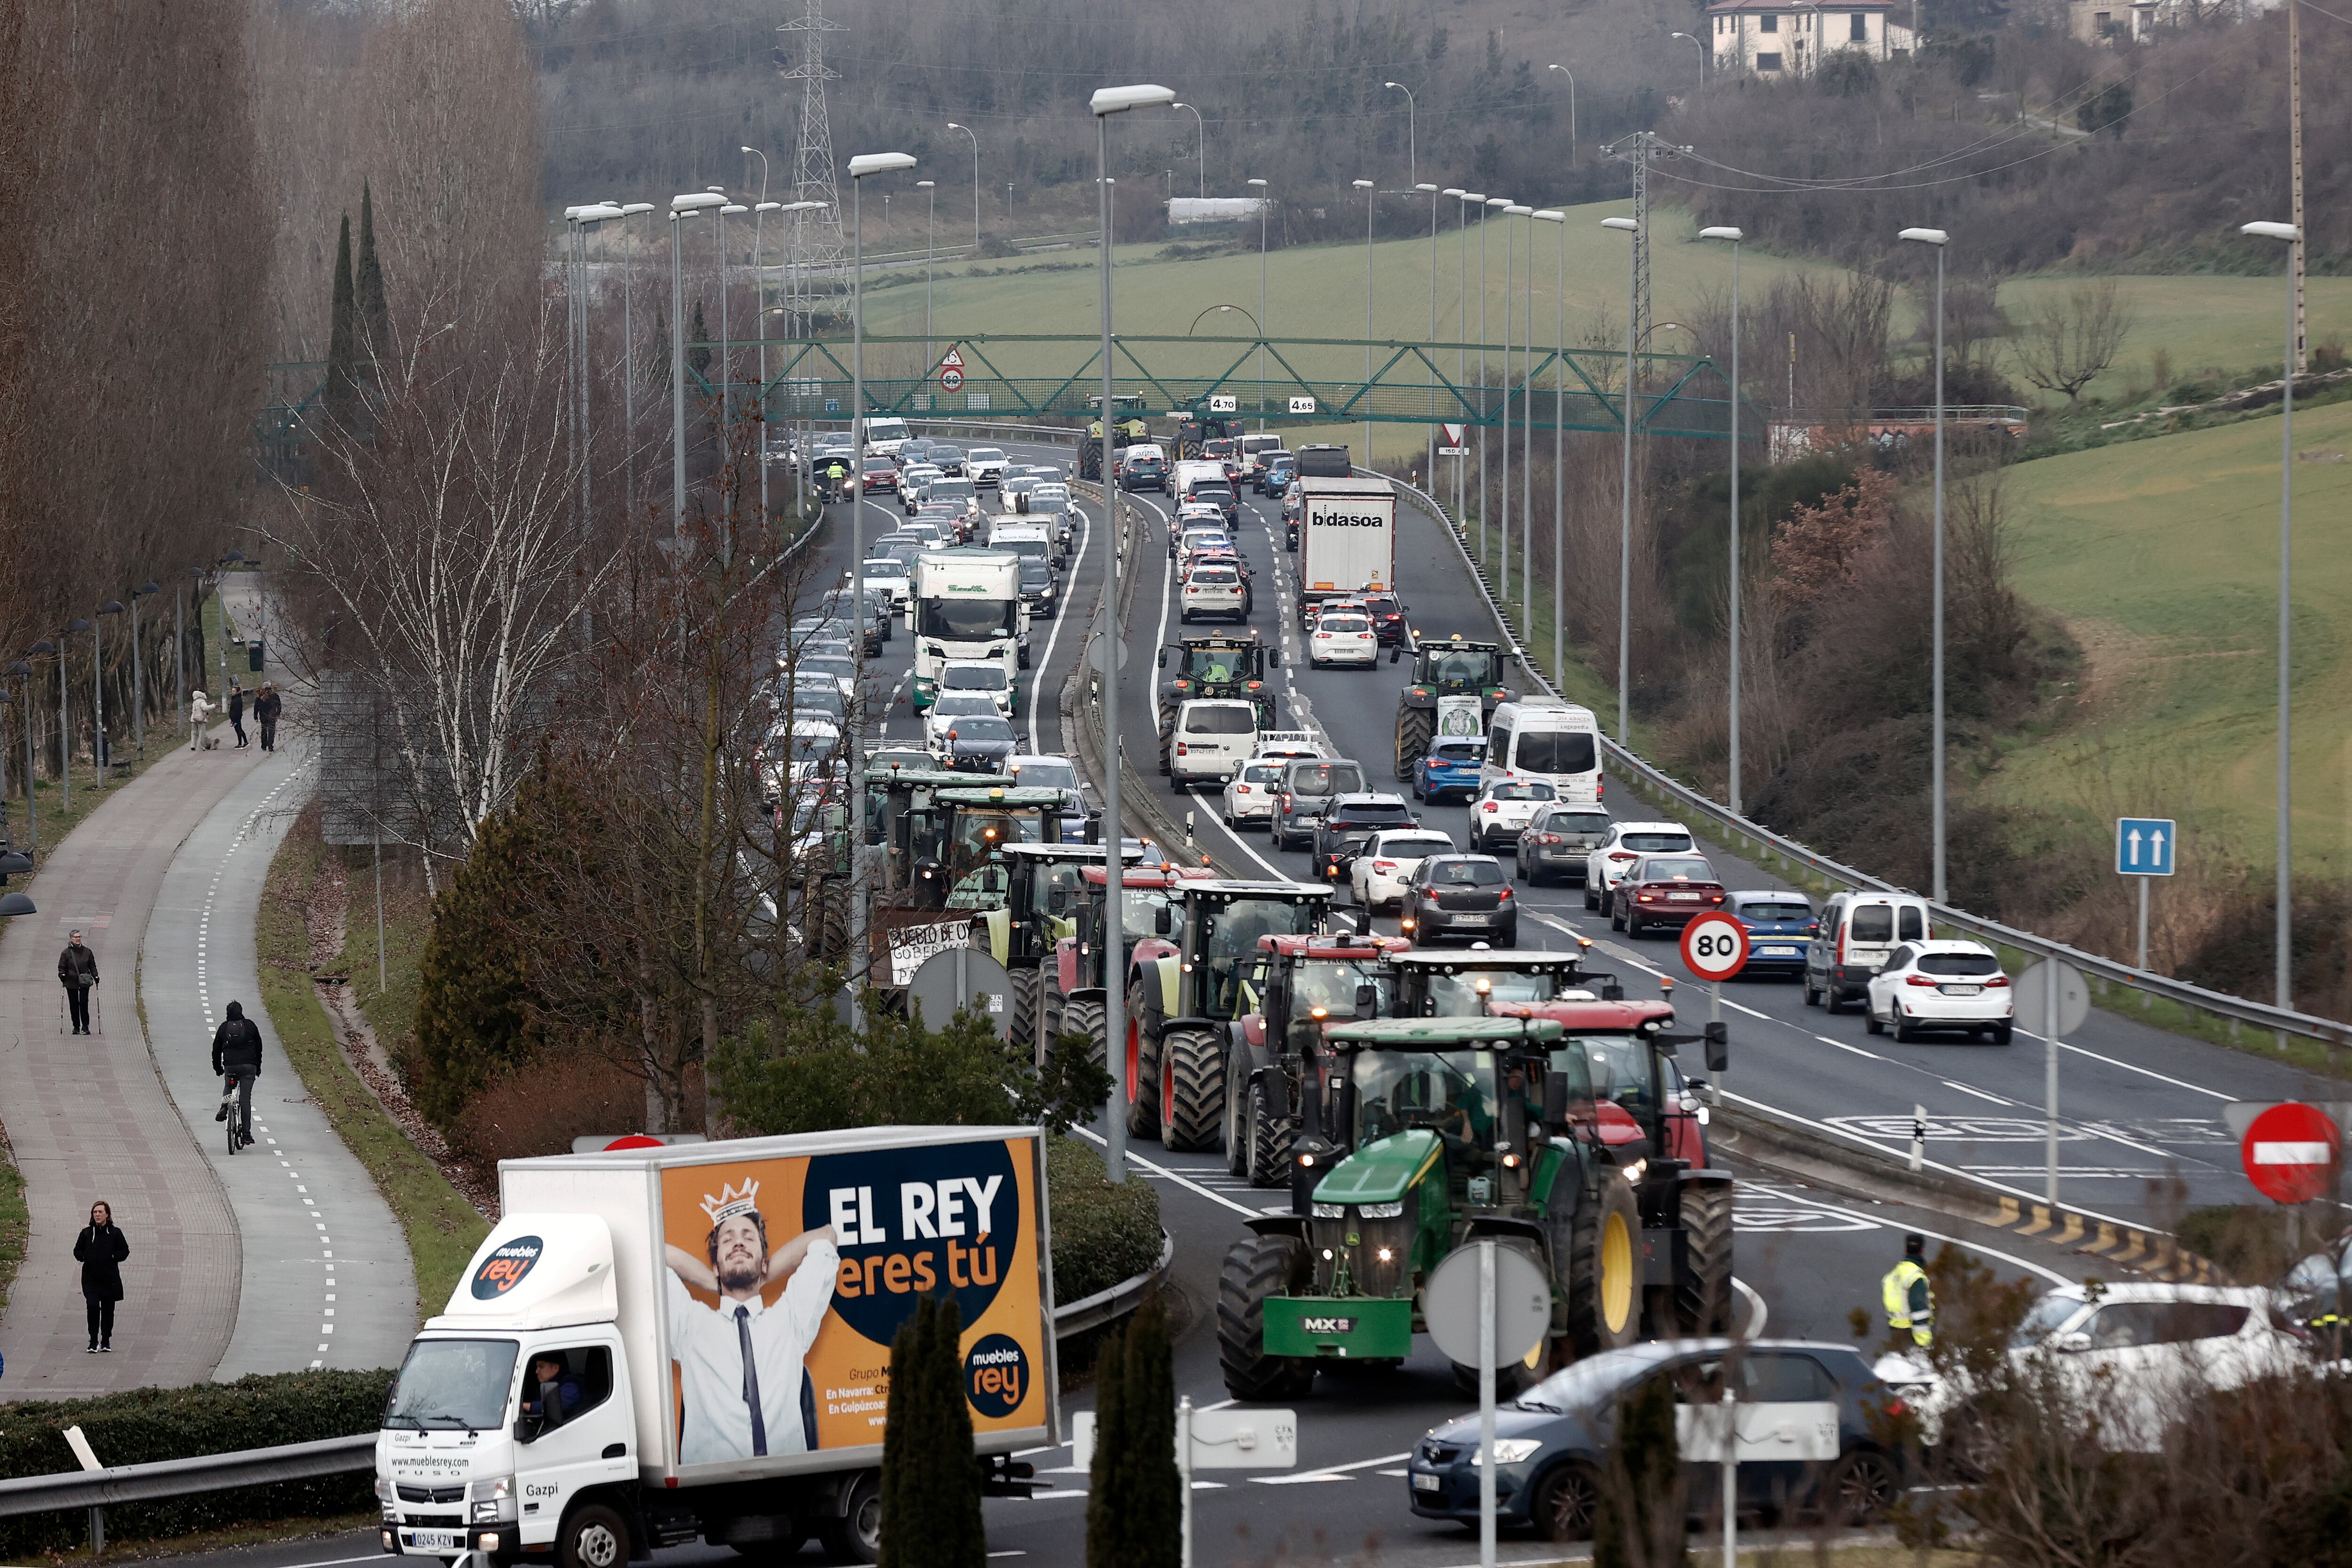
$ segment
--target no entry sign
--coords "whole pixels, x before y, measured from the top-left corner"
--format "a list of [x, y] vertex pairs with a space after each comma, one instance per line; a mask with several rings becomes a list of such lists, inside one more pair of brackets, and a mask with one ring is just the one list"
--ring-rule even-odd
[[2340, 1145], [2340, 1132], [2336, 1123], [2319, 1109], [2294, 1101], [2275, 1105], [2254, 1119], [2242, 1136], [2242, 1153], [2244, 1171], [2257, 1189], [2279, 1204], [2305, 1203], [2325, 1194], [2330, 1184]]
[[1691, 920], [1684, 929], [1680, 944], [1683, 960], [1694, 974], [1704, 980], [1719, 981], [1732, 977], [1742, 970], [1749, 953], [1745, 926], [1730, 916], [1711, 912]]

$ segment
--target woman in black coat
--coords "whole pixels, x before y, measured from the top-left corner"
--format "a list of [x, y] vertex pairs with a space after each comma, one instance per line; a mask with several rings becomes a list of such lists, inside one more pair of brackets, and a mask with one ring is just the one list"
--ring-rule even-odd
[[111, 1221], [110, 1205], [101, 1201], [92, 1205], [89, 1225], [79, 1233], [73, 1254], [82, 1266], [82, 1291], [85, 1298], [89, 1341], [89, 1354], [110, 1351], [117, 1303], [124, 1298], [119, 1265], [128, 1258], [129, 1248], [122, 1232]]

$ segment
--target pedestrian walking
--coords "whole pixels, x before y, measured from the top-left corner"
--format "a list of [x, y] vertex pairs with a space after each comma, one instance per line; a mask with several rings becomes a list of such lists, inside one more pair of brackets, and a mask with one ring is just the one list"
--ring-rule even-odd
[[227, 704], [228, 720], [236, 738], [234, 749], [245, 749], [249, 743], [244, 726], [244, 720], [247, 698], [243, 688], [233, 679]]
[[245, 1016], [240, 1002], [229, 1001], [212, 1046], [212, 1070], [224, 1079], [222, 1099], [215, 1121], [229, 1121], [233, 1096], [237, 1101], [237, 1131], [240, 1143], [251, 1144], [251, 1105], [254, 1082], [262, 1066], [263, 1039], [257, 1025]]
[[201, 688], [192, 692], [189, 701], [189, 721], [191, 729], [191, 750], [195, 751], [203, 748], [205, 727], [215, 709]]
[[1914, 1232], [1906, 1236], [1904, 1258], [1882, 1279], [1882, 1299], [1891, 1330], [1908, 1332], [1915, 1346], [1923, 1349], [1932, 1346], [1934, 1309], [1932, 1287], [1923, 1264], [1926, 1237]]
[[261, 750], [274, 752], [277, 730], [282, 710], [282, 700], [272, 684], [264, 682], [255, 703], [254, 713], [260, 730]]
[[81, 1288], [85, 1300], [89, 1340], [88, 1353], [110, 1352], [117, 1305], [125, 1297], [119, 1267], [130, 1256], [126, 1237], [111, 1218], [110, 1205], [102, 1201], [92, 1204], [89, 1223], [80, 1232], [74, 1247], [74, 1257], [81, 1263]]
[[65, 992], [74, 1036], [90, 1034], [90, 990], [98, 984], [100, 977], [93, 951], [83, 944], [80, 930], [71, 930], [67, 946], [61, 951], [58, 964], [58, 978]]

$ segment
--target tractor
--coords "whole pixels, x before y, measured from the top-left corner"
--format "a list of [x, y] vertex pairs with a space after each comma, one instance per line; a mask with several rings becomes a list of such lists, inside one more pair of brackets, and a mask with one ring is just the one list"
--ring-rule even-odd
[[[1101, 397], [1098, 394], [1087, 398], [1088, 422], [1078, 441], [1078, 479], [1088, 480], [1103, 479], [1105, 468], [1100, 427]], [[1113, 453], [1145, 437], [1135, 433], [1144, 413], [1146, 400], [1139, 395], [1117, 395], [1112, 403], [1111, 447]]]
[[1178, 458], [1181, 460], [1200, 459], [1203, 457], [1206, 444], [1213, 440], [1239, 438], [1247, 422], [1235, 416], [1192, 414], [1180, 418], [1177, 434]]
[[1223, 634], [1182, 636], [1179, 643], [1161, 647], [1157, 661], [1160, 669], [1168, 669], [1171, 653], [1178, 658], [1174, 678], [1161, 683], [1159, 693], [1159, 718], [1163, 770], [1176, 714], [1182, 702], [1195, 699], [1223, 698], [1253, 700], [1259, 710], [1259, 730], [1277, 728], [1276, 695], [1265, 670], [1280, 666], [1279, 649], [1265, 645], [1255, 628]]
[[[1292, 1212], [1253, 1216], [1223, 1261], [1219, 1291], [1219, 1354], [1226, 1387], [1237, 1400], [1276, 1401], [1305, 1395], [1321, 1366], [1344, 1361], [1394, 1367], [1409, 1357], [1423, 1321], [1422, 1292], [1434, 1268], [1454, 1250], [1488, 1238], [1523, 1252], [1550, 1283], [1551, 1323], [1543, 1344], [1498, 1375], [1499, 1391], [1517, 1394], [1553, 1367], [1633, 1342], [1640, 1328], [1642, 1225], [1627, 1168], [1600, 1133], [1583, 1048], [1552, 1018], [1437, 1016], [1326, 1023], [1303, 1086]], [[1455, 1365], [1457, 1385], [1475, 1389], [1476, 1369]]]
[[[1443, 641], [1414, 640], [1412, 680], [1400, 696], [1395, 729], [1396, 778], [1408, 779], [1435, 735], [1482, 735], [1497, 705], [1516, 699], [1503, 684], [1508, 655], [1501, 643], [1465, 639], [1457, 633]], [[1402, 649], [1391, 656], [1394, 663]]]
[[[1042, 968], [1040, 1008], [1044, 1038], [1048, 1042], [1067, 1032], [1087, 1036], [1098, 1065], [1103, 1064], [1107, 1001], [1103, 977], [1106, 872], [1098, 863], [1083, 866], [1070, 907], [1069, 930], [1056, 933], [1052, 956]], [[1160, 914], [1169, 907], [1171, 887], [1181, 880], [1211, 879], [1214, 874], [1200, 868], [1139, 864], [1131, 854], [1122, 876], [1123, 941], [1129, 954], [1145, 943], [1167, 944], [1158, 934]]]
[[1722, 1024], [1708, 1024], [1699, 1036], [1671, 1033], [1675, 1016], [1669, 1002], [1627, 1000], [1614, 976], [1585, 973], [1577, 955], [1550, 951], [1476, 951], [1401, 952], [1394, 959], [1397, 1016], [1540, 1018], [1561, 1022], [1584, 1047], [1595, 1097], [1597, 1134], [1618, 1152], [1619, 1163], [1634, 1171], [1645, 1267], [1643, 1303], [1652, 1333], [1717, 1333], [1730, 1321], [1733, 1177], [1710, 1166], [1704, 1129], [1707, 1113], [1696, 1097], [1706, 1079], [1685, 1079], [1675, 1056], [1679, 1045], [1704, 1042], [1708, 1071], [1719, 1074], [1727, 1066], [1727, 1038]]
[[[1033, 1044], [1041, 1067], [1052, 1033], [1042, 1028], [1045, 974], [1062, 940], [1075, 936], [1088, 868], [1096, 869], [1097, 888], [1108, 848], [1100, 843], [1005, 843], [995, 854], [1007, 874], [1004, 902], [982, 912], [974, 928], [974, 945], [982, 947], [1007, 969], [1012, 984], [1011, 1039]], [[1122, 849], [1122, 860], [1130, 865], [1143, 854], [1139, 847]]]
[[1226, 1049], [1230, 1026], [1256, 1008], [1246, 984], [1263, 936], [1312, 935], [1322, 929], [1332, 890], [1328, 886], [1298, 882], [1199, 879], [1171, 886], [1169, 906], [1156, 912], [1154, 935], [1138, 943], [1128, 966], [1127, 1040], [1128, 1126], [1134, 1137], [1158, 1137], [1172, 1152], [1215, 1149], [1224, 1126]]
[[1278, 1187], [1292, 1181], [1292, 1152], [1305, 1074], [1328, 1021], [1374, 1017], [1392, 1009], [1394, 983], [1391, 957], [1410, 948], [1403, 939], [1364, 934], [1339, 933], [1324, 936], [1263, 936], [1244, 986], [1255, 1006], [1230, 1029], [1224, 1080], [1227, 1087], [1223, 1139], [1229, 1171], [1259, 1187]]

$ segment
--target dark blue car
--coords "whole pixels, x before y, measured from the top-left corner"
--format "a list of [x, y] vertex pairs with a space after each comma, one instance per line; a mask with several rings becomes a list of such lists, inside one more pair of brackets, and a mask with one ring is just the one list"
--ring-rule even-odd
[[1436, 738], [1412, 772], [1412, 791], [1416, 800], [1438, 802], [1452, 795], [1468, 801], [1476, 795], [1486, 748], [1483, 739], [1456, 738]]
[[1728, 896], [1727, 910], [1746, 927], [1749, 942], [1748, 959], [1742, 972], [1747, 974], [1799, 974], [1803, 968], [1809, 930], [1818, 915], [1808, 899], [1801, 893], [1780, 890], [1734, 892]]
[[[1885, 1515], [1906, 1485], [1903, 1460], [1873, 1435], [1871, 1415], [1890, 1398], [1860, 1354], [1846, 1345], [1786, 1341], [1736, 1342], [1716, 1339], [1645, 1342], [1601, 1352], [1556, 1373], [1496, 1411], [1498, 1519], [1559, 1541], [1590, 1536], [1620, 1404], [1653, 1379], [1667, 1379], [1675, 1393], [1678, 1429], [1692, 1435], [1681, 1452], [1689, 1509], [1702, 1520], [1718, 1507], [1721, 1477], [1720, 1413], [1727, 1380], [1736, 1399], [1740, 1512], [1813, 1512], [1838, 1525], [1868, 1525]], [[1412, 1512], [1475, 1526], [1479, 1514], [1478, 1420], [1474, 1415], [1433, 1429], [1411, 1452], [1406, 1479]]]

